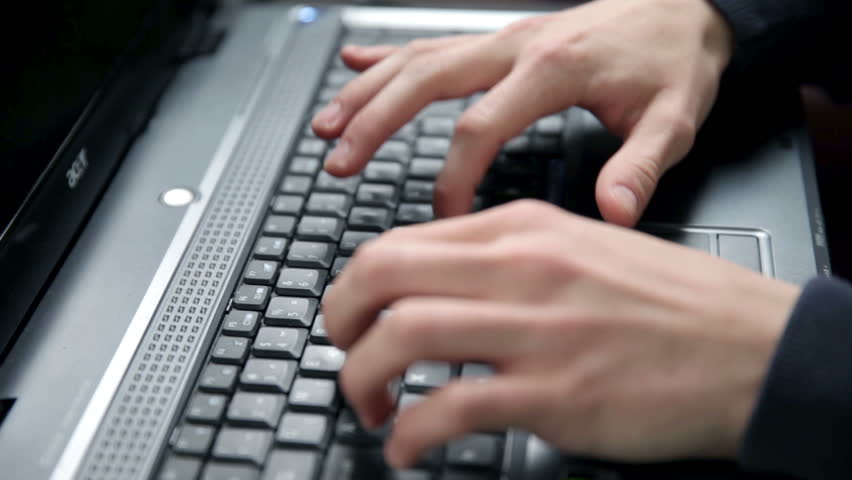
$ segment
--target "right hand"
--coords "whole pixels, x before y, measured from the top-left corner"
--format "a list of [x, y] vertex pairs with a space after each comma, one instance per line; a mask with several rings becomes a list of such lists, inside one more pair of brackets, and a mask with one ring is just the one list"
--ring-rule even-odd
[[341, 53], [346, 64], [365, 72], [340, 91], [337, 97], [313, 119], [313, 128], [320, 137], [341, 139], [324, 166], [330, 173], [341, 176], [353, 175], [363, 168], [381, 144], [432, 101], [470, 95], [480, 90], [490, 91], [460, 117], [446, 162], [435, 188], [435, 211], [440, 217], [466, 213], [470, 209], [475, 189], [500, 147], [540, 117], [577, 105], [591, 110], [609, 130], [625, 139], [624, 145], [603, 169], [597, 181], [596, 200], [605, 220], [628, 227], [638, 222], [662, 174], [690, 151], [696, 131], [705, 120], [716, 97], [720, 77], [732, 54], [731, 32], [721, 15], [705, 0], [600, 0], [556, 13], [521, 20], [494, 34], [417, 40], [405, 46], [347, 47]]

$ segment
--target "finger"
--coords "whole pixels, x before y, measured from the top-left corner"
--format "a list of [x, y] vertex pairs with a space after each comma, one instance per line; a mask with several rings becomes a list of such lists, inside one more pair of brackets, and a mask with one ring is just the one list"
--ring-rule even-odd
[[385, 140], [415, 116], [417, 112], [434, 100], [465, 96], [490, 87], [506, 75], [511, 68], [512, 60], [508, 52], [493, 49], [489, 37], [480, 37], [450, 49], [417, 56], [410, 62], [379, 92], [361, 109], [356, 113], [345, 129], [337, 148], [327, 158], [325, 167], [333, 174], [341, 176], [352, 175], [362, 168]]
[[662, 175], [686, 155], [693, 145], [696, 133], [696, 115], [691, 114], [680, 102], [656, 99], [648, 108], [627, 137], [624, 144], [600, 171], [596, 187], [596, 200], [604, 220], [623, 226], [632, 227], [637, 223], [648, 204]]
[[406, 64], [412, 56], [439, 49], [451, 49], [455, 45], [465, 41], [465, 37], [444, 37], [417, 42], [413, 42], [380, 61], [347, 84], [329, 104], [316, 115], [312, 122], [312, 126], [317, 135], [324, 138], [334, 138], [339, 136], [353, 116], [395, 77]]
[[414, 464], [425, 451], [443, 444], [466, 433], [503, 430], [509, 427], [518, 427], [529, 429], [538, 423], [537, 419], [548, 415], [546, 396], [541, 386], [548, 383], [539, 378], [500, 375], [481, 381], [457, 381], [433, 392], [423, 400], [404, 409], [398, 416], [392, 433], [386, 444], [385, 457], [394, 468], [407, 468]]
[[366, 46], [348, 45], [343, 47], [340, 54], [343, 61], [348, 67], [358, 71], [363, 71], [371, 67], [382, 60], [399, 51], [401, 47], [394, 45], [386, 45]]
[[443, 217], [459, 215], [469, 212], [476, 189], [494, 158], [504, 143], [517, 135], [538, 118], [562, 110], [575, 102], [574, 86], [555, 72], [544, 69], [535, 69], [525, 63], [517, 67], [477, 103], [469, 108], [458, 121], [450, 150], [444, 167], [435, 184], [434, 205], [436, 214]]
[[335, 282], [334, 287], [329, 291], [323, 306], [329, 338], [340, 348], [348, 349], [373, 321], [379, 312], [400, 298], [411, 295], [424, 296], [445, 296], [467, 298], [481, 298], [506, 289], [499, 285], [494, 285], [497, 272], [493, 254], [483, 249], [472, 249], [467, 245], [443, 243], [389, 242], [380, 239], [360, 247]]
[[384, 422], [392, 407], [386, 384], [403, 373], [414, 362], [425, 360], [459, 363], [475, 361], [497, 365], [516, 357], [529, 355], [531, 349], [529, 321], [531, 313], [529, 308], [475, 300], [420, 297], [404, 299], [390, 307], [389, 313], [367, 330], [347, 353], [346, 365], [341, 373], [341, 386], [349, 402], [369, 425], [376, 426]]

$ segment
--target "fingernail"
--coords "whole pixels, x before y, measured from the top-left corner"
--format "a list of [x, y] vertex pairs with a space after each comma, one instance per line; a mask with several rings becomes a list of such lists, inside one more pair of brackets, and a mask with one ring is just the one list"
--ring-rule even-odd
[[326, 157], [325, 164], [325, 169], [342, 169], [346, 167], [351, 146], [348, 140], [344, 138], [341, 138], [332, 152]]
[[638, 197], [631, 189], [621, 184], [618, 184], [611, 188], [612, 194], [620, 205], [632, 216], [635, 216], [638, 209]]
[[341, 117], [342, 107], [339, 101], [335, 100], [330, 103], [317, 114], [317, 122], [326, 128], [334, 128], [339, 122]]

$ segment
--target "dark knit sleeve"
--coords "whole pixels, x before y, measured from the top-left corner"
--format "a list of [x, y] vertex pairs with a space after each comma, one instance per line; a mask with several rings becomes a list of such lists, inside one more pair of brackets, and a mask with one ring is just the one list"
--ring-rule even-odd
[[852, 478], [852, 286], [842, 281], [821, 278], [811, 281], [804, 290], [790, 318], [771, 365], [755, 410], [749, 423], [740, 457], [741, 465], [749, 471], [784, 473], [811, 480]]
[[840, 101], [852, 101], [852, 62], [849, 55], [849, 49], [852, 44], [852, 2], [848, 0], [710, 0], [728, 21], [735, 35], [735, 55], [730, 69], [738, 75], [759, 76], [773, 82], [813, 83], [822, 85]]

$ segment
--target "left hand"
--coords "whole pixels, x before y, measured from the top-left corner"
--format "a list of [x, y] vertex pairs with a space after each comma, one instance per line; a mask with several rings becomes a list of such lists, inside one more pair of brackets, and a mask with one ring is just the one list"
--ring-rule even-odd
[[[484, 382], [453, 381], [399, 414], [385, 451], [388, 461], [397, 468], [412, 464], [421, 452], [467, 432], [500, 430], [510, 426], [525, 429], [571, 453], [628, 461], [646, 461], [692, 457], [734, 457], [773, 352], [798, 293], [797, 287], [760, 276], [733, 264], [646, 235], [579, 217], [540, 202], [522, 201], [474, 215], [394, 230], [361, 247], [331, 290], [323, 307], [331, 340], [349, 353], [340, 377], [342, 390], [367, 427], [384, 422], [394, 409], [386, 385], [416, 361], [485, 362], [495, 366], [496, 375]], [[375, 322], [377, 314], [387, 307], [390, 314]]]

